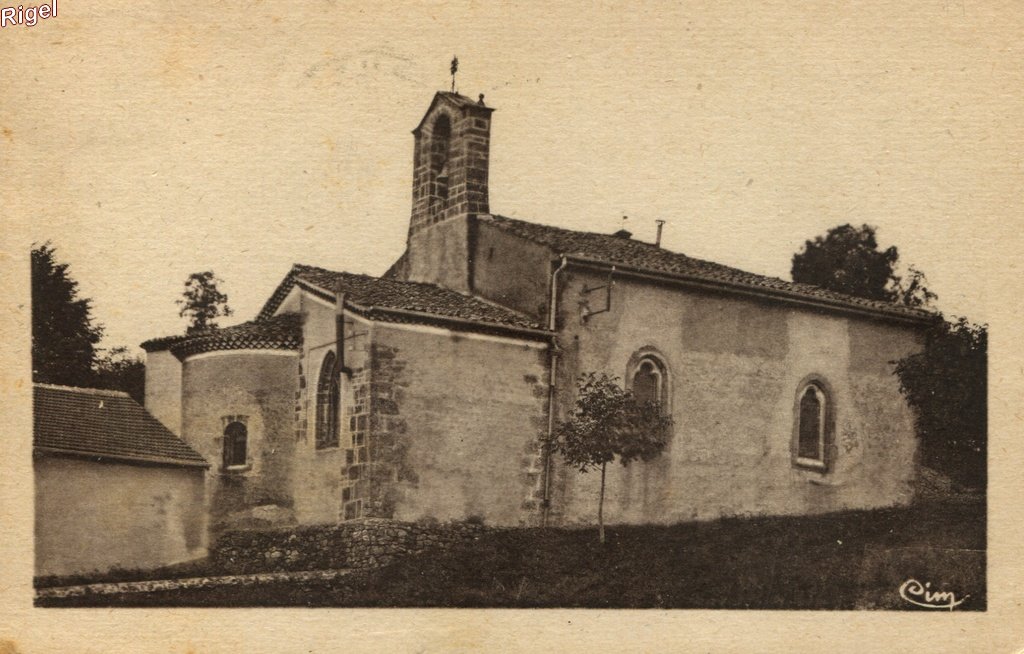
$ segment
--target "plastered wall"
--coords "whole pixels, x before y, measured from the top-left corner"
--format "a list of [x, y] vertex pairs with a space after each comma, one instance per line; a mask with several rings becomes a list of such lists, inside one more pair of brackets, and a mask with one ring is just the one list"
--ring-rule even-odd
[[[183, 438], [211, 464], [207, 488], [211, 525], [215, 531], [230, 527], [261, 526], [294, 521], [291, 481], [295, 441], [295, 400], [299, 376], [299, 357], [297, 353], [275, 350], [260, 351], [225, 351], [195, 356], [185, 360], [183, 367]], [[228, 471], [222, 468], [224, 428], [232, 420], [246, 424], [248, 439], [246, 468]]]
[[[564, 275], [559, 318], [564, 352], [558, 374], [563, 394], [580, 373], [595, 371], [617, 375], [626, 383], [628, 361], [640, 350], [656, 351], [668, 365], [671, 414], [676, 425], [669, 447], [657, 461], [609, 467], [606, 513], [609, 522], [671, 522], [723, 515], [801, 513], [896, 504], [909, 501], [916, 446], [912, 415], [900, 393], [890, 362], [916, 350], [920, 345], [914, 329], [856, 318], [791, 309], [784, 305], [688, 290], [621, 278], [615, 280], [610, 311], [584, 318], [586, 310], [604, 309], [605, 295], [582, 290], [606, 282], [606, 275], [577, 270]], [[796, 396], [802, 380], [813, 373], [828, 382], [836, 422], [833, 470], [826, 475], [794, 467], [791, 456]], [[554, 484], [556, 509], [566, 524], [596, 520], [599, 474], [582, 475], [560, 466]], [[573, 399], [564, 393], [559, 401], [561, 417]]]
[[207, 540], [203, 502], [205, 469], [201, 468], [135, 465], [124, 463], [100, 463], [90, 460], [57, 456], [37, 456], [34, 461], [35, 481], [35, 558], [37, 575], [62, 575], [107, 570], [114, 566], [128, 569], [157, 567], [201, 557], [206, 554]]
[[173, 433], [180, 436], [182, 416], [181, 408], [182, 386], [181, 363], [169, 350], [147, 352], [145, 367], [145, 409]]

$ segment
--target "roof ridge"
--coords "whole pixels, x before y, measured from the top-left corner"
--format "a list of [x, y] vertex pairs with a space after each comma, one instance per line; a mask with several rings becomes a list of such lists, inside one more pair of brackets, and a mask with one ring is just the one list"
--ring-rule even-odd
[[33, 388], [40, 388], [73, 392], [86, 395], [94, 395], [110, 397], [123, 397], [130, 398], [128, 392], [105, 389], [100, 389], [88, 387], [82, 387], [33, 382]]

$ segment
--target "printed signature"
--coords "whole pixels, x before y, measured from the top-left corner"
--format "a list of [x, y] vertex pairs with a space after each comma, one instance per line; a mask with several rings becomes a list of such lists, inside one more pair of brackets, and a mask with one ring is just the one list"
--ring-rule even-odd
[[931, 583], [927, 582], [923, 584], [915, 579], [909, 579], [900, 586], [899, 591], [900, 596], [909, 603], [926, 608], [945, 609], [952, 611], [955, 607], [961, 605], [970, 595], [958, 599], [953, 592], [945, 591], [930, 591]]

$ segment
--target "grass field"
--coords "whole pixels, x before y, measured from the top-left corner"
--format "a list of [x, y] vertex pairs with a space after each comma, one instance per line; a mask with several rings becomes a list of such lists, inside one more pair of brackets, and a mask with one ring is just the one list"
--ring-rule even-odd
[[296, 606], [697, 608], [818, 609], [916, 609], [898, 596], [900, 585], [911, 578], [968, 599], [957, 610], [985, 610], [985, 510], [983, 501], [925, 503], [906, 508], [846, 512], [816, 516], [740, 518], [666, 526], [612, 526], [605, 545], [598, 544], [595, 529], [528, 528], [497, 532], [449, 551], [414, 556], [377, 570], [360, 571], [334, 581], [269, 583], [253, 587], [227, 587], [49, 600], [39, 605], [60, 606]]

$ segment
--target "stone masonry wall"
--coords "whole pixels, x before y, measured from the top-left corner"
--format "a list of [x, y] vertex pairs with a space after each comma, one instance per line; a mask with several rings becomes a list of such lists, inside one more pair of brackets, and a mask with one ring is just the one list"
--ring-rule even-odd
[[375, 327], [371, 383], [368, 390], [371, 406], [368, 465], [365, 470], [368, 494], [364, 499], [363, 516], [413, 520], [432, 518], [443, 521], [465, 520], [478, 515], [497, 525], [539, 524], [542, 468], [538, 445], [547, 425], [547, 344], [464, 334], [429, 328], [380, 325]]
[[225, 533], [217, 542], [211, 556], [219, 568], [230, 574], [243, 574], [262, 572], [374, 567], [384, 565], [404, 556], [435, 550], [443, 550], [460, 543], [473, 541], [494, 530], [481, 524], [469, 523], [413, 523], [374, 518], [366, 518], [339, 524], [256, 531], [241, 531]]

